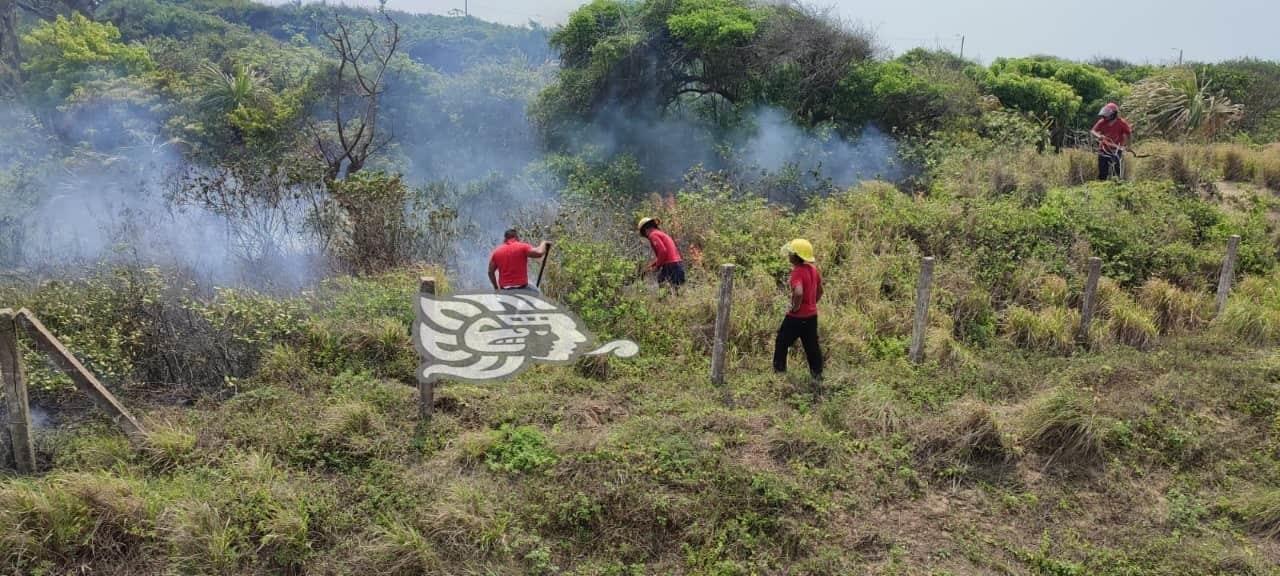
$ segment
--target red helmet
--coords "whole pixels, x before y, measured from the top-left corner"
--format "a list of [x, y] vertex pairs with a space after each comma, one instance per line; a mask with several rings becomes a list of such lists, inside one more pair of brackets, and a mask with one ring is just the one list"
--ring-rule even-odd
[[1099, 111], [1098, 116], [1108, 117], [1119, 114], [1119, 106], [1114, 102], [1109, 102]]

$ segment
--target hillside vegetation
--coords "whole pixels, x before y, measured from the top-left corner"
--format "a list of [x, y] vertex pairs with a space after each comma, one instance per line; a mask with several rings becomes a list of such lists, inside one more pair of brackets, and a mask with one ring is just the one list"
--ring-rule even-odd
[[[0, 307], [29, 308], [137, 414], [149, 435], [132, 443], [32, 349], [21, 348], [37, 421], [37, 474], [0, 473], [0, 574], [434, 574], [717, 575], [792, 574], [1275, 575], [1280, 563], [1280, 183], [1275, 62], [1245, 61], [1170, 68], [1031, 56], [978, 64], [941, 51], [885, 55], [870, 34], [804, 7], [729, 0], [591, 1], [556, 30], [502, 27], [472, 19], [227, 0], [54, 2], [21, 8], [0, 0], [0, 70], [5, 146], [0, 148]], [[440, 385], [431, 422], [419, 422], [411, 325], [419, 278], [435, 277], [443, 293], [472, 288], [498, 232], [509, 226], [556, 241], [543, 288], [602, 337], [637, 341], [639, 356], [536, 367], [505, 383]], [[813, 241], [826, 286], [819, 322], [828, 368], [821, 384], [802, 377], [797, 349], [788, 376], [771, 373], [772, 340], [786, 308], [784, 243], [799, 236]], [[1105, 101], [1120, 100], [1142, 135], [1123, 181], [1097, 182], [1094, 148], [1081, 134]], [[656, 216], [681, 246], [691, 281], [679, 295], [666, 294], [636, 272], [651, 254], [633, 227], [638, 216]], [[725, 387], [708, 378], [721, 264], [736, 265]], [[906, 359], [921, 257], [937, 258], [923, 364]], [[1080, 335], [1084, 274], [1092, 256], [1104, 262], [1092, 330]], [[1221, 315], [1212, 302], [1229, 237], [1241, 237], [1232, 293]], [[396, 50], [344, 59], [342, 25]], [[336, 71], [359, 66], [387, 73], [380, 92]], [[360, 126], [372, 134], [365, 156], [344, 146]], [[19, 60], [4, 47], [16, 32], [23, 40]]]

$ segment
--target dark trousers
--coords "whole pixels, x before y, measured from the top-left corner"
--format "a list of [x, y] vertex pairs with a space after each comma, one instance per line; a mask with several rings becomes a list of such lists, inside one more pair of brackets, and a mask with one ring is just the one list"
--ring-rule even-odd
[[789, 348], [799, 339], [802, 343], [811, 375], [815, 377], [821, 377], [823, 370], [823, 359], [818, 337], [818, 320], [816, 316], [808, 318], [796, 318], [788, 316], [784, 320], [777, 334], [776, 345], [773, 363], [773, 367], [776, 372], [785, 372], [787, 368], [787, 357]]
[[674, 287], [682, 286], [686, 281], [686, 275], [682, 262], [676, 262], [662, 265], [658, 268], [657, 275], [657, 281], [659, 284], [668, 283]]
[[1122, 174], [1123, 155], [1116, 153], [1112, 154], [1106, 153], [1100, 153], [1098, 157], [1098, 170], [1099, 174], [1098, 179], [1102, 181], [1110, 180], [1113, 176], [1119, 178]]

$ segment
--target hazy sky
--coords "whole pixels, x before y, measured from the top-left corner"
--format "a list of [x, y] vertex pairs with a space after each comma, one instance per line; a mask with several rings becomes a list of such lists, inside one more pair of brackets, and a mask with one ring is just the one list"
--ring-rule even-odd
[[[841, 16], [874, 29], [883, 43], [896, 52], [923, 45], [959, 49], [959, 35], [966, 36], [965, 54], [987, 60], [1001, 56], [1047, 53], [1081, 60], [1100, 55], [1117, 56], [1136, 61], [1165, 62], [1176, 59], [1180, 48], [1188, 60], [1212, 61], [1247, 56], [1280, 60], [1280, 36], [1275, 29], [1280, 21], [1280, 0], [1124, 0], [1087, 2], [1057, 0], [816, 0], [815, 5], [834, 7]], [[408, 11], [447, 13], [469, 1], [471, 14], [480, 18], [519, 25], [532, 19], [549, 24], [559, 23], [582, 0], [388, 0], [389, 8]], [[376, 0], [345, 0], [350, 3], [376, 4]]]

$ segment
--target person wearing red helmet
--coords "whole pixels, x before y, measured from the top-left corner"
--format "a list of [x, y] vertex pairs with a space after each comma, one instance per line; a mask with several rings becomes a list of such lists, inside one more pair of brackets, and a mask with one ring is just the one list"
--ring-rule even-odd
[[1092, 128], [1091, 133], [1099, 142], [1099, 155], [1098, 160], [1099, 180], [1106, 181], [1114, 175], [1118, 177], [1123, 176], [1123, 155], [1131, 139], [1133, 130], [1130, 124], [1120, 116], [1120, 108], [1116, 103], [1112, 102], [1105, 105], [1098, 114], [1099, 119]]

